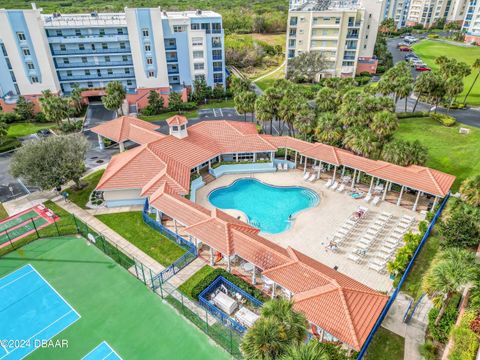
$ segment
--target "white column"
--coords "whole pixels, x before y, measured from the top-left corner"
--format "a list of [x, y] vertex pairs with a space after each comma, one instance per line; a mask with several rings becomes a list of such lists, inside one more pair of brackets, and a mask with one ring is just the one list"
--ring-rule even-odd
[[177, 221], [174, 219], [174, 229], [176, 234], [178, 235]]
[[231, 265], [230, 256], [226, 255], [227, 259], [227, 271], [230, 272], [231, 272]]
[[272, 291], [271, 298], [273, 299], [275, 296], [276, 284], [274, 281], [272, 287]]
[[275, 157], [275, 152], [271, 152], [271, 162], [273, 162]]
[[214, 248], [210, 247], [210, 265], [213, 266], [214, 266], [214, 254], [213, 249]]
[[321, 177], [321, 171], [322, 165], [322, 161], [320, 161], [318, 166], [317, 175], [317, 179], [320, 179]]
[[160, 210], [156, 209], [156, 221], [159, 222], [160, 222], [160, 216], [159, 211]]
[[337, 167], [338, 166], [334, 166], [334, 170], [332, 180], [333, 178], [334, 183], [335, 182]]
[[361, 174], [361, 171], [358, 171], [356, 182], [357, 183], [359, 183]]
[[208, 167], [210, 171], [211, 168], [211, 160], [208, 161]]
[[412, 211], [416, 211], [418, 204], [419, 198], [421, 193], [419, 190], [417, 193], [417, 196], [414, 204], [412, 208]]
[[238, 162], [238, 153], [235, 154], [235, 158], [236, 160], [234, 161]]
[[303, 162], [304, 156], [301, 155], [300, 158], [299, 164], [301, 165]]
[[343, 177], [345, 172], [345, 166], [343, 166], [341, 173], [341, 177]]
[[382, 200], [383, 202], [386, 198], [387, 193], [389, 186], [389, 182], [387, 181], [386, 185], [385, 183], [384, 191], [382, 196]]
[[438, 201], [438, 197], [436, 195], [434, 198], [433, 206], [431, 211], [434, 211], [435, 207], [436, 206]]
[[390, 182], [388, 187], [388, 191], [391, 191], [393, 183], [391, 182]]
[[295, 169], [297, 165], [297, 157], [298, 153], [299, 152], [295, 151], [295, 156], [294, 160], [295, 164]]
[[371, 182], [368, 193], [371, 194], [372, 192], [373, 185], [375, 177], [372, 177]]
[[355, 186], [355, 182], [357, 171], [355, 168], [354, 171], [351, 182], [351, 189], [353, 190]]
[[256, 285], [256, 267], [254, 264], [252, 274], [252, 284], [255, 285]]
[[288, 150], [289, 149], [285, 148], [284, 160], [287, 160], [287, 156]]
[[257, 157], [257, 153], [253, 153], [253, 162], [256, 162]]
[[105, 150], [104, 149], [103, 137], [99, 134], [97, 134], [99, 147], [101, 150]]
[[200, 168], [198, 165], [196, 170], [197, 174], [200, 174]]
[[125, 150], [124, 144], [123, 142], [119, 142], [119, 148], [120, 152], [124, 152]]
[[307, 160], [305, 157], [304, 166], [304, 175], [306, 173], [307, 161], [305, 160]]
[[397, 201], [397, 206], [400, 206], [401, 202], [402, 194], [403, 196], [404, 186], [402, 186], [401, 189], [398, 200]]

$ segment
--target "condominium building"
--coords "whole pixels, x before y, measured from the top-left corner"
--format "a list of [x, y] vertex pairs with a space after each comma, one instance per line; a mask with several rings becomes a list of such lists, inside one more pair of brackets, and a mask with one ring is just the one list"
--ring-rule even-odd
[[465, 42], [470, 43], [475, 42], [478, 46], [480, 43], [480, 1], [476, 0], [471, 0], [468, 5], [468, 6], [462, 26], [462, 30], [465, 34]]
[[328, 0], [307, 1], [289, 11], [287, 37], [287, 61], [303, 53], [310, 52], [318, 52], [323, 53], [327, 61], [328, 67], [320, 73], [318, 77], [351, 77], [363, 71], [375, 73], [378, 61], [373, 57], [373, 53], [379, 24], [384, 10], [384, 0], [342, 0], [338, 1]]
[[454, 21], [461, 22], [465, 15], [467, 4], [467, 0], [411, 0], [410, 6], [407, 19], [407, 25], [412, 26], [420, 24], [427, 28], [433, 26], [439, 19], [444, 19], [448, 22]]
[[386, 0], [385, 9], [382, 19], [393, 18], [398, 29], [406, 26], [407, 19], [410, 7], [411, 0]]
[[181, 92], [185, 99], [187, 90], [191, 88], [195, 79], [204, 78], [209, 86], [225, 86], [225, 62], [224, 58], [222, 18], [219, 14], [209, 11], [166, 12], [158, 8], [127, 8], [121, 13], [61, 14], [42, 14], [41, 10], [34, 7], [29, 10], [0, 10], [0, 45], [2, 52], [0, 59], [0, 100], [7, 104], [14, 102], [18, 94], [34, 99], [47, 89], [55, 93], [68, 94], [76, 84], [83, 89], [89, 89], [88, 96], [98, 96], [107, 83], [114, 80], [121, 82], [127, 91], [129, 103], [141, 108], [145, 102], [145, 94], [154, 89], [167, 97], [171, 91]]

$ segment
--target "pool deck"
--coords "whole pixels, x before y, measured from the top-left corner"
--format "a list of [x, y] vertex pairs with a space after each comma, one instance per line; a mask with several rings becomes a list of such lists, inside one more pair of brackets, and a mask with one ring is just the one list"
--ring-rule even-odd
[[[329, 244], [329, 238], [360, 205], [369, 208], [369, 219], [373, 219], [375, 215], [385, 211], [390, 213], [397, 219], [404, 215], [414, 216], [419, 220], [423, 217], [420, 213], [411, 211], [404, 207], [397, 206], [389, 202], [383, 201], [375, 206], [360, 199], [355, 200], [345, 193], [340, 193], [325, 188], [326, 177], [313, 183], [303, 181], [303, 172], [299, 170], [291, 170], [287, 172], [264, 173], [251, 175], [247, 174], [224, 175], [198, 190], [196, 202], [204, 207], [212, 209], [213, 207], [208, 200], [208, 194], [213, 190], [219, 187], [228, 185], [239, 178], [252, 177], [272, 185], [289, 186], [302, 186], [311, 189], [320, 195], [320, 202], [316, 207], [302, 211], [296, 217], [292, 227], [283, 233], [273, 235], [262, 233], [260, 234], [266, 238], [284, 247], [290, 246], [331, 267], [338, 266], [339, 271], [379, 291], [389, 291], [393, 286], [388, 274], [381, 274], [368, 268], [368, 264], [364, 262], [359, 264], [351, 261], [347, 257], [354, 247], [350, 242], [341, 246], [339, 251], [333, 252], [325, 247]], [[245, 222], [245, 217], [243, 213], [237, 210], [224, 210], [234, 216], [240, 216]]]

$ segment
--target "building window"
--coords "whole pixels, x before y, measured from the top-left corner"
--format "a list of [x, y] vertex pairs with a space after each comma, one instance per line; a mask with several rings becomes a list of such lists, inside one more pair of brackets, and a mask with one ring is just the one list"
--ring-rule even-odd
[[85, 70], [85, 75], [88, 76], [91, 74], [90, 71], [91, 70]]
[[340, 24], [340, 18], [338, 17], [336, 18], [335, 19], [335, 24]]
[[146, 52], [150, 52], [151, 50], [151, 46], [149, 45], [145, 45], [144, 48]]
[[153, 64], [153, 59], [151, 57], [147, 57], [146, 59], [146, 63], [150, 65]]
[[126, 73], [124, 74], [130, 74], [130, 69], [129, 68], [125, 68], [124, 72]]
[[35, 68], [33, 63], [31, 62], [27, 62], [27, 67], [29, 70], [33, 70]]
[[128, 61], [128, 57], [124, 55], [123, 57], [122, 55], [122, 60], [123, 62], [127, 62]]
[[75, 35], [77, 36], [81, 36], [82, 34], [81, 35], [81, 30], [79, 29], [75, 29]]
[[186, 30], [186, 26], [184, 25], [174, 25], [173, 28], [173, 32], [185, 32]]
[[87, 82], [87, 86], [88, 88], [92, 88], [93, 87], [93, 83], [91, 82]]
[[81, 62], [83, 63], [87, 63], [88, 59], [87, 61], [87, 57], [81, 57]]
[[202, 23], [201, 25], [201, 29], [206, 31], [206, 33], [210, 33], [210, 24], [208, 23]]
[[222, 58], [222, 51], [220, 50], [213, 50], [212, 53], [213, 56], [213, 60], [221, 60]]
[[223, 69], [223, 63], [221, 62], [213, 62], [213, 70], [216, 71], [222, 71]]
[[63, 58], [63, 63], [65, 64], [69, 64], [69, 59], [67, 58]]
[[193, 37], [192, 40], [192, 45], [195, 46], [203, 46], [203, 38], [201, 37]]
[[166, 39], [165, 42], [166, 47], [171, 48], [177, 47], [176, 46], [176, 40], [174, 39]]
[[193, 57], [194, 59], [203, 58], [204, 56], [203, 51], [193, 51]]
[[72, 76], [72, 71], [68, 70], [66, 73], [67, 76], [70, 77]]
[[110, 62], [111, 61], [110, 56], [105, 56], [104, 60], [105, 58], [105, 62]]
[[119, 35], [123, 35], [124, 33], [124, 32], [123, 28], [117, 28], [117, 34]]
[[100, 36], [104, 36], [105, 34], [105, 29], [100, 29], [99, 32]]
[[132, 86], [133, 84], [131, 80], [127, 80], [127, 86]]
[[104, 49], [104, 50], [108, 49], [108, 44], [106, 43], [102, 43], [102, 49]]
[[10, 71], [10, 75], [13, 82], [16, 82], [16, 78], [13, 72], [14, 71]]
[[85, 45], [83, 44], [79, 44], [79, 50], [83, 50], [81, 51], [85, 50]]
[[24, 56], [30, 56], [31, 54], [30, 55], [30, 50], [28, 48], [24, 48], [22, 49]]
[[148, 71], [148, 77], [154, 77], [154, 71]]
[[107, 69], [107, 74], [109, 75], [113, 75], [113, 70], [111, 69]]
[[194, 63], [194, 69], [197, 70], [204, 70], [204, 63]]
[[196, 23], [192, 23], [191, 26], [191, 30], [200, 30], [200, 24]]
[[215, 33], [220, 33], [221, 31], [221, 23], [212, 23], [212, 32]]
[[223, 82], [223, 74], [221, 73], [214, 73], [213, 75], [214, 81], [215, 83], [222, 82]]
[[17, 32], [17, 34], [18, 40], [23, 41], [27, 40], [26, 39], [26, 37], [24, 33], [22, 32]]
[[124, 42], [120, 42], [119, 46], [120, 46], [121, 49], [125, 49], [126, 47], [125, 43]]
[[212, 47], [221, 47], [221, 38], [219, 37], [212, 37]]
[[63, 36], [62, 30], [56, 30], [56, 35], [59, 36]]
[[144, 37], [148, 37], [149, 35], [149, 30], [147, 28], [143, 28], [142, 31], [143, 38]]
[[39, 83], [39, 78], [36, 76], [32, 76], [31, 78], [31, 82], [34, 83]]

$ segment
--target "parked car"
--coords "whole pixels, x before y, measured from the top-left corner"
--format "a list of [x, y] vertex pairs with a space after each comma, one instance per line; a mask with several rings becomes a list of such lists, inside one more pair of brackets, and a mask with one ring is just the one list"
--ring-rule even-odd
[[400, 48], [399, 50], [403, 52], [411, 52], [412, 50], [411, 48], [407, 47], [400, 47]]
[[416, 56], [413, 52], [408, 54], [407, 54], [404, 56], [405, 60], [410, 61], [413, 59], [414, 60], [419, 59], [417, 55]]
[[412, 67], [415, 66], [415, 67], [418, 66], [426, 66], [426, 65], [422, 60], [418, 59], [414, 59], [410, 61]]
[[413, 43], [417, 41], [418, 41], [418, 39], [414, 37], [410, 36], [405, 36], [404, 40], [406, 41], [404, 42], [408, 42]]
[[401, 43], [397, 44], [397, 48], [399, 48], [403, 46], [408, 46], [406, 47], [410, 46], [410, 44], [406, 42], [399, 42]]
[[427, 71], [431, 71], [431, 68], [430, 68], [426, 66], [417, 66], [416, 69], [416, 71], [422, 71], [420, 72]]

